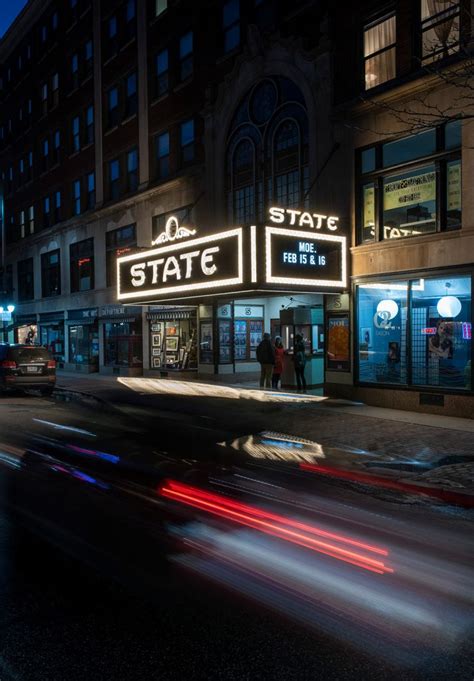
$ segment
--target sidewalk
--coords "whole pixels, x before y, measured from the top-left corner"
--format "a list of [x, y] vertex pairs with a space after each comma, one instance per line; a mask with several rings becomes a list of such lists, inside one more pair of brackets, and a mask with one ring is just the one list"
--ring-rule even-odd
[[419, 493], [424, 489], [433, 496], [464, 505], [474, 506], [474, 420], [373, 407], [364, 404], [310, 394], [306, 395], [261, 390], [252, 383], [226, 385], [219, 381], [185, 380], [175, 377], [158, 379], [109, 377], [96, 374], [86, 375], [58, 372], [58, 387], [64, 390], [84, 392], [109, 403], [134, 406], [137, 401], [150, 399], [150, 405], [143, 407], [151, 419], [160, 411], [216, 416], [215, 423], [235, 424], [242, 433], [242, 424], [248, 423], [249, 434], [233, 441], [232, 446], [260, 458], [288, 460], [300, 457], [302, 469], [309, 460], [308, 471], [402, 492], [411, 489]]

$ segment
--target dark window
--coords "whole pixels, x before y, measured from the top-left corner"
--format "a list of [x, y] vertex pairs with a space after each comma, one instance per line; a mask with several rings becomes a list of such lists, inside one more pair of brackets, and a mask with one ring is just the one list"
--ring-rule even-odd
[[141, 322], [136, 321], [134, 322], [113, 322], [104, 324], [104, 339], [105, 343], [104, 354], [104, 364], [107, 366], [119, 366], [142, 367], [142, 329]]
[[54, 164], [55, 164], [59, 162], [60, 152], [61, 141], [60, 140], [60, 131], [56, 130], [53, 136], [53, 160]]
[[80, 120], [79, 116], [75, 116], [72, 121], [72, 149], [73, 153], [78, 152], [81, 146], [80, 135]]
[[194, 225], [193, 206], [191, 205], [168, 212], [153, 216], [152, 221], [152, 239], [155, 240], [158, 236], [164, 232], [169, 217], [173, 216], [177, 218], [179, 224], [185, 226], [190, 226]]
[[106, 235], [106, 272], [107, 286], [115, 285], [116, 281], [116, 258], [120, 256], [125, 255], [131, 251], [137, 245], [136, 238], [136, 228], [135, 223], [127, 226], [107, 232]]
[[181, 124], [180, 129], [181, 162], [186, 163], [193, 161], [195, 153], [194, 144], [194, 121], [191, 119]]
[[51, 201], [49, 196], [47, 196], [43, 198], [43, 226], [44, 228], [48, 228], [51, 224]]
[[71, 292], [77, 292], [90, 290], [94, 288], [94, 254], [93, 237], [70, 245], [70, 264]]
[[74, 53], [71, 58], [71, 84], [73, 90], [79, 86], [79, 57], [77, 53]]
[[169, 61], [168, 50], [164, 49], [156, 55], [156, 73], [155, 96], [159, 97], [168, 92], [169, 84]]
[[108, 128], [118, 125], [119, 119], [118, 96], [118, 87], [113, 87], [108, 91], [107, 96], [107, 104], [108, 124]]
[[138, 152], [136, 147], [127, 153], [127, 177], [128, 191], [131, 192], [136, 191], [138, 184]]
[[81, 182], [79, 178], [73, 182], [73, 215], [79, 215], [81, 212]]
[[42, 292], [42, 297], [49, 297], [59, 295], [61, 294], [60, 265], [60, 249], [46, 253], [41, 255], [41, 270]]
[[48, 138], [47, 138], [43, 140], [42, 147], [42, 170], [45, 171], [48, 169], [49, 163], [49, 142]]
[[417, 134], [387, 143], [382, 146], [383, 167], [388, 167], [404, 163], [419, 158], [425, 157], [436, 152], [436, 129], [431, 129]]
[[137, 111], [137, 77], [136, 72], [128, 76], [126, 80], [126, 101], [125, 116], [128, 117], [136, 113]]
[[127, 0], [125, 11], [125, 39], [128, 41], [134, 37], [135, 33], [135, 29], [136, 21], [135, 22], [136, 13], [135, 0]]
[[111, 200], [119, 198], [120, 193], [120, 168], [119, 159], [114, 159], [109, 162], [109, 197]]
[[183, 81], [192, 76], [193, 72], [193, 32], [191, 31], [181, 37], [179, 45], [179, 62], [180, 60], [179, 68], [180, 80]]
[[87, 208], [92, 210], [95, 206], [95, 173], [93, 172], [87, 175]]
[[59, 99], [59, 75], [60, 74], [56, 73], [52, 76], [51, 86], [52, 96], [52, 106], [54, 107], [58, 105]]
[[460, 0], [421, 0], [422, 57], [424, 65], [447, 57], [459, 51], [460, 47]]
[[228, 0], [223, 7], [223, 20], [224, 42], [224, 52], [226, 53], [231, 51], [238, 47], [240, 43], [240, 4], [239, 0]]
[[86, 77], [92, 73], [93, 63], [93, 45], [92, 40], [88, 40], [85, 44], [84, 49], [84, 76]]
[[166, 132], [156, 136], [155, 140], [156, 148], [156, 170], [157, 178], [164, 178], [168, 177], [170, 170], [169, 164], [170, 152], [170, 146], [169, 133]]
[[60, 190], [57, 190], [54, 195], [54, 217], [55, 223], [56, 223], [60, 222], [61, 218], [61, 194]]
[[29, 258], [18, 262], [17, 268], [18, 282], [18, 300], [21, 301], [34, 300], [34, 263], [33, 258]]
[[395, 78], [396, 74], [396, 17], [394, 15], [364, 28], [364, 59], [365, 81], [365, 89], [367, 90]]
[[86, 114], [85, 137], [85, 145], [92, 144], [94, 140], [94, 109], [91, 104], [86, 110]]

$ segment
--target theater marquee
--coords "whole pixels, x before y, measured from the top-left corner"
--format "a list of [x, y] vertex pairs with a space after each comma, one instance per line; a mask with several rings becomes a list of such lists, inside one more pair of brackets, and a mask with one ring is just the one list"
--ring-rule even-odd
[[169, 219], [164, 231], [154, 242], [158, 247], [117, 258], [117, 300], [126, 303], [149, 303], [155, 301], [198, 300], [203, 297], [248, 295], [254, 293], [288, 291], [339, 292], [347, 287], [347, 237], [334, 233], [339, 229], [338, 218], [315, 213], [272, 207], [269, 212], [270, 226], [239, 227], [192, 239], [196, 231], [178, 225], [175, 217]]

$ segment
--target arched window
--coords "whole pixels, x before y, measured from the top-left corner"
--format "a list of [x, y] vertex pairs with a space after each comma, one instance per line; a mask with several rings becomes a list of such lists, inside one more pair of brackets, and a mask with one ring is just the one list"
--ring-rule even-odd
[[267, 206], [274, 202], [291, 207], [307, 205], [306, 193], [309, 186], [308, 155], [308, 121], [303, 97], [300, 91], [289, 79], [274, 77], [259, 82], [247, 94], [237, 108], [227, 137], [226, 187], [228, 203], [228, 219], [230, 223], [238, 224], [263, 221]]

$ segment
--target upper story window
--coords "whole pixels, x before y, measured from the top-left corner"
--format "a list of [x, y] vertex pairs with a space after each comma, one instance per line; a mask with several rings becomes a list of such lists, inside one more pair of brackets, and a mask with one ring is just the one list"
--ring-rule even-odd
[[18, 286], [18, 300], [21, 301], [34, 300], [34, 269], [33, 258], [29, 258], [25, 260], [19, 261], [17, 266]]
[[461, 121], [453, 121], [438, 129], [430, 129], [417, 134], [362, 150], [358, 154], [358, 194], [359, 200], [358, 223], [358, 239], [360, 243], [422, 235], [444, 230], [455, 229], [461, 227]]
[[179, 68], [180, 80], [183, 81], [192, 76], [193, 72], [193, 32], [191, 31], [181, 37], [179, 45]]
[[396, 17], [394, 15], [365, 27], [364, 30], [364, 57], [365, 89], [367, 90], [395, 78], [396, 74]]
[[51, 22], [53, 31], [55, 31], [58, 29], [59, 21], [58, 13], [59, 12], [55, 11], [52, 16]]
[[73, 89], [77, 88], [79, 84], [79, 58], [77, 52], [71, 56], [71, 85]]
[[60, 136], [60, 132], [61, 131], [57, 130], [54, 132], [53, 139], [53, 159], [54, 163], [58, 163], [59, 161], [60, 148], [61, 144]]
[[42, 111], [43, 115], [47, 113], [48, 107], [48, 86], [47, 82], [42, 84], [41, 91]]
[[128, 152], [126, 157], [127, 163], [127, 179], [128, 191], [131, 192], [136, 191], [138, 184], [138, 150], [135, 148]]
[[163, 49], [156, 55], [155, 62], [156, 73], [155, 90], [155, 96], [159, 97], [167, 93], [169, 88], [169, 60], [168, 49]]
[[61, 218], [61, 192], [62, 191], [58, 190], [54, 193], [54, 217], [55, 223], [56, 223], [60, 222]]
[[125, 11], [125, 37], [127, 41], [131, 39], [135, 34], [135, 23], [136, 11], [135, 0], [127, 0]]
[[118, 93], [118, 88], [115, 86], [108, 91], [107, 98], [107, 108], [108, 128], [118, 125], [119, 121]]
[[117, 34], [117, 17], [114, 15], [109, 18], [109, 19], [107, 27], [108, 37], [109, 39], [113, 39], [116, 38]]
[[93, 104], [86, 108], [85, 123], [85, 145], [92, 144], [94, 140], [94, 111]]
[[44, 43], [47, 41], [47, 25], [43, 25], [41, 28], [41, 42]]
[[138, 103], [137, 96], [137, 73], [132, 73], [127, 77], [126, 82], [126, 90], [125, 113], [125, 117], [129, 117], [137, 112], [137, 107]]
[[59, 295], [61, 294], [60, 250], [58, 249], [41, 255], [41, 271], [42, 297], [49, 297]]
[[80, 120], [79, 116], [75, 116], [72, 121], [72, 152], [77, 152], [81, 149], [80, 136]]
[[87, 175], [87, 208], [92, 210], [95, 206], [95, 174], [96, 173], [92, 172]]
[[226, 53], [231, 51], [238, 47], [240, 43], [240, 4], [239, 0], [228, 0], [223, 7], [223, 21], [224, 43], [224, 52]]
[[50, 197], [46, 195], [43, 199], [43, 227], [46, 228], [50, 227], [51, 223], [51, 204]]
[[109, 172], [108, 176], [109, 182], [109, 197], [111, 200], [119, 198], [120, 192], [120, 166], [119, 159], [114, 159], [109, 162]]
[[73, 215], [80, 215], [82, 210], [81, 201], [81, 182], [79, 178], [73, 182], [72, 192], [73, 204]]
[[157, 135], [155, 139], [156, 163], [156, 176], [160, 179], [165, 178], [169, 175], [170, 169], [169, 163], [170, 153], [170, 141], [168, 132], [164, 132], [164, 133]]
[[459, 51], [460, 45], [460, 0], [421, 0], [422, 58], [425, 64], [447, 57]]
[[154, 0], [154, 5], [155, 17], [157, 17], [163, 13], [164, 12], [165, 12], [168, 6], [168, 1], [166, 0]]
[[92, 40], [88, 40], [84, 46], [84, 69], [86, 76], [92, 72], [93, 52], [93, 47]]
[[180, 127], [180, 137], [181, 159], [181, 163], [185, 164], [194, 160], [195, 154], [194, 141], [195, 143], [194, 130], [194, 120], [192, 119], [182, 123]]
[[70, 245], [70, 280], [71, 292], [78, 292], [90, 290], [94, 289], [94, 238], [90, 238]]
[[106, 233], [106, 280], [107, 286], [115, 285], [116, 281], [116, 261], [117, 257], [127, 254], [137, 245], [136, 236], [136, 224], [132, 224], [110, 231]]

